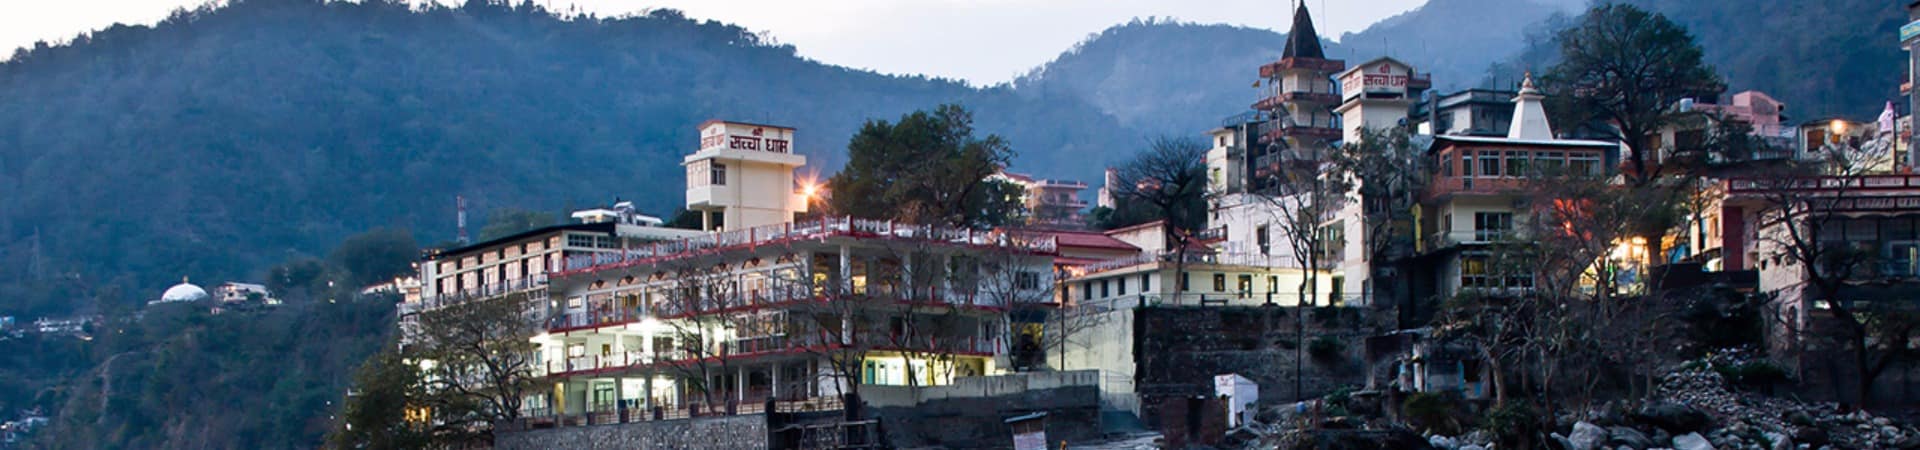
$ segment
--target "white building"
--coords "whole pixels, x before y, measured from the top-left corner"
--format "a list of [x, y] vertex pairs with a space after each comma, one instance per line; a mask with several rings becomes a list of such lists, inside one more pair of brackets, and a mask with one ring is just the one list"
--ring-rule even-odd
[[711, 120], [700, 125], [699, 149], [682, 160], [687, 172], [686, 209], [702, 212], [702, 230], [719, 231], [790, 222], [806, 211], [814, 188], [811, 184], [796, 184], [794, 170], [806, 164], [805, 157], [794, 152], [793, 144], [794, 128], [739, 122]]

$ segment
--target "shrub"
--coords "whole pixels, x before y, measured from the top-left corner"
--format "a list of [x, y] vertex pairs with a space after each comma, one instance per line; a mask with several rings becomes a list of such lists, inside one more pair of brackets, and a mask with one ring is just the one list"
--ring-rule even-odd
[[1462, 403], [1458, 397], [1452, 393], [1440, 393], [1421, 392], [1410, 395], [1402, 404], [1402, 414], [1415, 428], [1446, 435], [1455, 435], [1460, 432], [1461, 424], [1457, 418], [1462, 410]]
[[1539, 432], [1540, 418], [1529, 406], [1519, 402], [1508, 402], [1489, 409], [1482, 418], [1482, 424], [1484, 428], [1493, 432], [1500, 448], [1523, 448]]

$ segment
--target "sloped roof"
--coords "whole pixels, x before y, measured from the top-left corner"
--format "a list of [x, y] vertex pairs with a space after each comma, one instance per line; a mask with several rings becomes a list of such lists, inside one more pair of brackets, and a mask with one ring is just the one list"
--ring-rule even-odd
[[1056, 238], [1058, 247], [1098, 248], [1122, 250], [1139, 251], [1139, 247], [1101, 233], [1088, 232], [1058, 231], [1053, 233]]
[[1305, 4], [1301, 2], [1294, 13], [1292, 26], [1287, 36], [1287, 43], [1284, 50], [1283, 58], [1307, 58], [1324, 59], [1325, 55]]

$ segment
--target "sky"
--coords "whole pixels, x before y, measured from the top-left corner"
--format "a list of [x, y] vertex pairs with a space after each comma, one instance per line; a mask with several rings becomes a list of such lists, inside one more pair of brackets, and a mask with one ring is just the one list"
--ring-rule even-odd
[[[965, 80], [978, 86], [1006, 82], [1048, 61], [1075, 44], [1108, 27], [1136, 18], [1167, 17], [1195, 23], [1222, 23], [1284, 31], [1292, 18], [1288, 0], [533, 0], [558, 11], [573, 8], [603, 16], [614, 16], [654, 8], [678, 8], [692, 17], [734, 23], [756, 31], [770, 32], [779, 42], [794, 45], [802, 56], [828, 63], [892, 74], [917, 74]], [[208, 0], [0, 0], [0, 58], [10, 57], [14, 48], [33, 45], [35, 41], [64, 42], [81, 32], [104, 28], [114, 23], [153, 24], [176, 8], [200, 5]], [[1330, 39], [1423, 4], [1426, 0], [1305, 0], [1322, 37]]]

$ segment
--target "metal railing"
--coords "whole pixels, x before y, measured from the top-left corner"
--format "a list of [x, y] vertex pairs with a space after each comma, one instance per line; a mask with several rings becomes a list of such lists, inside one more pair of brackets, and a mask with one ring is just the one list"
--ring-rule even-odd
[[796, 222], [775, 224], [710, 234], [613, 252], [568, 257], [564, 263], [564, 270], [554, 275], [563, 276], [598, 270], [644, 264], [667, 258], [720, 249], [768, 244], [797, 239], [821, 239], [832, 236], [853, 236], [919, 240], [959, 245], [989, 246], [1051, 254], [1057, 250], [1057, 241], [1052, 235], [985, 231], [908, 224], [886, 221], [838, 217]]
[[1736, 178], [1727, 180], [1728, 193], [1744, 193], [1786, 190], [1838, 191], [1847, 190], [1899, 190], [1920, 188], [1920, 175], [1907, 175], [1892, 174], [1886, 175], [1832, 176], [1797, 177], [1791, 178]]
[[[1188, 264], [1209, 264], [1277, 268], [1290, 268], [1297, 269], [1306, 267], [1298, 258], [1288, 255], [1267, 255], [1243, 253], [1208, 253], [1196, 251], [1189, 251], [1184, 258]], [[1164, 252], [1159, 254], [1144, 253], [1126, 257], [1107, 260], [1079, 266], [1082, 276], [1094, 274], [1157, 262], [1171, 263], [1180, 258], [1178, 252]]]
[[546, 274], [533, 274], [526, 278], [500, 283], [490, 283], [481, 285], [473, 289], [463, 289], [448, 293], [444, 293], [416, 302], [403, 302], [399, 304], [399, 310], [403, 314], [432, 310], [477, 299], [492, 298], [514, 293], [536, 290], [547, 286], [548, 278]]
[[971, 336], [906, 336], [878, 333], [861, 333], [843, 338], [811, 333], [799, 333], [779, 336], [771, 336], [732, 340], [722, 343], [722, 347], [701, 351], [678, 348], [666, 352], [629, 351], [604, 355], [582, 355], [547, 361], [542, 366], [544, 376], [563, 376], [586, 372], [638, 368], [655, 365], [672, 365], [704, 360], [731, 358], [747, 358], [774, 353], [805, 351], [826, 351], [835, 347], [860, 346], [873, 349], [943, 354], [966, 354], [989, 355], [1001, 353], [1001, 339], [993, 337]]
[[1517, 239], [1521, 237], [1517, 231], [1509, 229], [1510, 230], [1458, 230], [1437, 232], [1427, 236], [1426, 241], [1427, 248], [1431, 250], [1449, 248], [1463, 244], [1485, 244], [1501, 242]]

